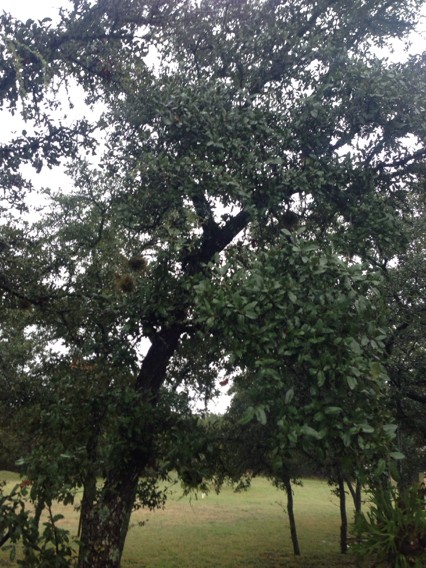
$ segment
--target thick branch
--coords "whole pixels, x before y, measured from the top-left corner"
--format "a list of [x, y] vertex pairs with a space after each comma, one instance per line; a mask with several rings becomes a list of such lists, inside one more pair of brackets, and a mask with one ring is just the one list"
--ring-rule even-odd
[[144, 360], [136, 382], [136, 389], [141, 392], [149, 392], [155, 396], [158, 392], [164, 380], [168, 364], [176, 349], [181, 335], [184, 330], [184, 325], [176, 323], [170, 327], [162, 330], [153, 338], [152, 343]]
[[408, 322], [404, 322], [400, 324], [399, 324], [385, 344], [385, 350], [387, 354], [387, 355], [391, 355], [393, 350], [394, 345], [396, 341], [399, 336], [399, 334], [409, 327], [409, 323]]
[[0, 539], [0, 548], [10, 539], [12, 535], [11, 531], [9, 531], [1, 538]]
[[225, 249], [232, 241], [247, 225], [250, 219], [249, 215], [245, 210], [241, 211], [231, 219], [222, 228], [217, 225], [211, 225], [211, 229], [205, 233], [199, 249], [185, 258], [183, 264], [185, 266], [187, 274], [194, 274], [201, 270], [203, 265], [207, 263], [218, 253]]
[[208, 201], [204, 195], [193, 195], [192, 200], [195, 211], [199, 219], [201, 225], [205, 234], [209, 233], [212, 231], [217, 230], [217, 225], [214, 219], [212, 210]]
[[[155, 396], [164, 381], [168, 364], [178, 345], [179, 339], [186, 327], [182, 322], [185, 315], [185, 306], [179, 306], [176, 310], [174, 319], [175, 323], [169, 327], [165, 327], [153, 337], [151, 346], [144, 360], [136, 382], [136, 389], [142, 392], [150, 392]], [[205, 232], [199, 250], [187, 256], [184, 263], [187, 275], [193, 275], [200, 271], [217, 253], [222, 251], [249, 222], [249, 214], [242, 210], [222, 227], [216, 225], [212, 226], [210, 231]]]
[[410, 399], [414, 401], [418, 402], [422, 404], [426, 404], [426, 394], [421, 394], [411, 390], [405, 392], [405, 395]]

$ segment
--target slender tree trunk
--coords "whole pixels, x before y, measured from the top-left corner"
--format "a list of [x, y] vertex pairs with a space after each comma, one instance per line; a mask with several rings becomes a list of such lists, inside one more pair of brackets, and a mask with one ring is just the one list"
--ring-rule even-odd
[[340, 507], [341, 524], [340, 531], [340, 549], [342, 554], [346, 553], [348, 548], [347, 541], [347, 535], [348, 525], [346, 507], [346, 503], [345, 484], [344, 479], [340, 471], [338, 473], [338, 488]]
[[292, 543], [293, 547], [294, 555], [299, 556], [300, 554], [300, 550], [297, 533], [294, 511], [293, 493], [290, 479], [286, 478], [284, 481], [287, 497], [287, 511], [289, 520]]
[[346, 483], [353, 500], [355, 511], [355, 515], [356, 517], [361, 513], [362, 505], [361, 484], [359, 480], [356, 480], [355, 487], [350, 479], [345, 479]]
[[357, 479], [356, 483], [355, 494], [355, 498], [354, 502], [355, 506], [355, 511], [357, 516], [361, 514], [362, 508], [362, 491], [361, 482]]

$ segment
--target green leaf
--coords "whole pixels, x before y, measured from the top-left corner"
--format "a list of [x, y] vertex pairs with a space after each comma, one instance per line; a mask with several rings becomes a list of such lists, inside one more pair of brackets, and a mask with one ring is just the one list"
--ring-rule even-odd
[[350, 343], [349, 342], [350, 347], [355, 354], [360, 355], [362, 352], [360, 345], [354, 338], [351, 338]]
[[353, 390], [355, 389], [358, 383], [356, 378], [350, 375], [345, 378], [350, 389]]
[[254, 300], [256, 301], [249, 302], [245, 307], [246, 310], [251, 310], [255, 308], [258, 304], [258, 301]]
[[403, 453], [398, 451], [393, 451], [395, 452], [390, 452], [390, 457], [395, 460], [402, 460], [406, 458], [406, 457]]
[[255, 411], [253, 406], [248, 406], [250, 407], [247, 407], [242, 417], [239, 422], [242, 425], [244, 425], [250, 422], [253, 418], [255, 414]]
[[382, 427], [384, 432], [385, 432], [390, 439], [394, 439], [396, 435], [396, 433], [398, 426], [395, 424], [387, 424]]
[[307, 425], [303, 425], [300, 431], [301, 433], [319, 440], [320, 439], [322, 438], [321, 433], [317, 431], [311, 427]]
[[400, 478], [400, 473], [399, 473], [397, 464], [394, 460], [390, 460], [388, 465], [389, 469], [389, 472], [393, 480], [398, 481]]
[[287, 437], [290, 442], [296, 444], [298, 439], [298, 436], [296, 432], [294, 431], [293, 431], [289, 433]]
[[322, 387], [324, 385], [326, 377], [324, 372], [323, 371], [319, 371], [317, 374], [317, 383], [319, 387]]
[[294, 389], [292, 386], [291, 388], [287, 390], [285, 397], [285, 403], [288, 404], [293, 400], [294, 394]]
[[267, 421], [267, 418], [266, 413], [263, 406], [259, 406], [254, 409], [254, 411], [257, 419], [262, 425], [266, 425]]
[[288, 292], [288, 296], [290, 300], [293, 304], [297, 303], [297, 297], [293, 292], [289, 291]]
[[342, 408], [334, 406], [329, 406], [331, 407], [328, 407], [324, 410], [325, 414], [330, 415], [336, 415], [342, 413]]
[[304, 251], [307, 252], [317, 251], [318, 249], [318, 245], [314, 243], [310, 243], [306, 245], [303, 248]]
[[256, 320], [258, 316], [257, 315], [257, 314], [251, 311], [247, 311], [247, 309], [244, 313], [244, 314], [248, 319], [252, 320]]
[[375, 475], [377, 476], [381, 476], [386, 470], [387, 465], [385, 460], [381, 458], [380, 460], [379, 458], [378, 464], [375, 470]]
[[345, 447], [349, 447], [351, 444], [351, 435], [347, 432], [343, 432], [341, 438], [342, 436], [342, 440]]

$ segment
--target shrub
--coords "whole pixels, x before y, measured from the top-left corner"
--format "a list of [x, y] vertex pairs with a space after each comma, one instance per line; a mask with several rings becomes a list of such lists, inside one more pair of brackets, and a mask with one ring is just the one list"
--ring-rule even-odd
[[390, 487], [382, 487], [371, 492], [371, 503], [368, 512], [359, 515], [355, 526], [358, 539], [356, 547], [356, 553], [360, 559], [374, 560], [377, 565], [384, 565], [394, 568], [407, 568], [412, 567], [419, 568], [425, 565], [426, 555], [426, 521], [425, 498], [424, 493], [415, 488], [401, 492]]

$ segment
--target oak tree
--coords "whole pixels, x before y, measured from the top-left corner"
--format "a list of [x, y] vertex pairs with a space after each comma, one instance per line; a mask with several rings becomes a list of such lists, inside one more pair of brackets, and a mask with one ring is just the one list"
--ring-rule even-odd
[[[20, 22], [5, 14], [1, 15], [1, 106], [21, 114], [28, 124], [24, 132], [0, 146], [6, 217], [0, 228], [10, 246], [1, 248], [0, 282], [2, 309], [30, 309], [33, 326], [44, 333], [46, 383], [55, 384], [52, 409], [43, 416], [47, 426], [63, 421], [63, 436], [48, 459], [35, 461], [40, 479], [44, 468], [56, 462], [57, 478], [68, 486], [84, 486], [79, 567], [119, 567], [140, 478], [169, 467], [202, 473], [206, 447], [190, 435], [196, 424], [178, 390], [193, 387], [212, 394], [214, 369], [229, 364], [229, 357], [239, 357], [238, 346], [219, 324], [219, 314], [233, 313], [245, 339], [259, 316], [262, 330], [271, 316], [268, 343], [286, 351], [286, 331], [274, 323], [299, 307], [309, 313], [310, 295], [285, 249], [295, 231], [304, 228], [303, 240], [355, 260], [393, 245], [400, 226], [396, 212], [417, 187], [418, 167], [425, 155], [424, 57], [414, 56], [405, 63], [392, 63], [382, 54], [393, 38], [404, 38], [414, 27], [422, 1], [285, 0], [196, 2], [120, 0], [73, 0], [70, 10], [62, 10], [57, 24], [47, 20]], [[65, 162], [75, 187], [70, 192], [45, 191], [48, 208], [25, 228], [15, 211], [24, 209], [30, 187], [20, 166], [29, 162], [39, 172]], [[236, 282], [232, 275], [258, 270], [259, 264], [283, 277], [269, 293], [290, 301], [260, 308], [254, 295], [250, 302], [238, 290], [228, 299], [225, 291]], [[312, 404], [327, 395], [326, 382], [338, 381], [338, 389], [357, 392], [356, 370], [348, 374], [304, 353], [306, 372], [317, 381]], [[88, 105], [103, 104], [103, 117], [94, 123], [84, 119], [69, 124], [59, 94], [65, 90], [71, 100], [76, 88], [83, 92]], [[371, 368], [356, 337], [343, 340], [343, 368], [349, 369], [348, 353], [352, 353], [364, 382]], [[318, 259], [312, 251], [298, 259], [310, 286]], [[274, 363], [262, 356], [258, 365], [267, 389], [274, 383]], [[345, 286], [345, 278], [329, 285], [331, 297]], [[81, 423], [77, 445], [66, 433], [68, 419], [73, 433]], [[241, 267], [240, 252], [250, 251], [249, 267]], [[194, 358], [203, 372], [197, 376], [190, 369]], [[323, 317], [334, 319], [331, 301]], [[102, 488], [96, 489], [95, 475], [102, 475]], [[62, 349], [53, 356], [50, 348], [60, 342]], [[367, 333], [369, 348], [377, 340]], [[320, 339], [329, 333], [316, 327]], [[257, 411], [260, 421], [267, 409]], [[96, 152], [96, 161], [85, 155]]]

